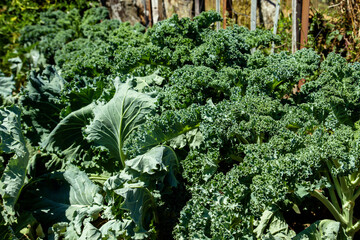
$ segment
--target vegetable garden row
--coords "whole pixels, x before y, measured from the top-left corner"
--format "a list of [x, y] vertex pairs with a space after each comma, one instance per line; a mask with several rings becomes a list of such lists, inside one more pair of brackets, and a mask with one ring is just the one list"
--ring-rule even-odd
[[[29, 69], [25, 86], [17, 94], [14, 78], [0, 72], [0, 148], [1, 174], [0, 189], [2, 209], [0, 231], [3, 239], [287, 239], [357, 239], [360, 226], [359, 214], [360, 178], [360, 63], [347, 63], [340, 55], [332, 53], [321, 62], [319, 54], [310, 49], [302, 49], [293, 54], [282, 52], [270, 54], [272, 43], [280, 44], [278, 38], [269, 31], [259, 29], [252, 31], [236, 25], [218, 31], [214, 31], [214, 23], [222, 19], [216, 12], [203, 12], [192, 20], [187, 18], [179, 19], [176, 15], [149, 28], [108, 19], [107, 9], [99, 7], [80, 12], [75, 9], [67, 12], [51, 11], [42, 13], [38, 24], [24, 27], [20, 39], [22, 46], [35, 46], [26, 58]], [[304, 78], [305, 84], [294, 88]]]

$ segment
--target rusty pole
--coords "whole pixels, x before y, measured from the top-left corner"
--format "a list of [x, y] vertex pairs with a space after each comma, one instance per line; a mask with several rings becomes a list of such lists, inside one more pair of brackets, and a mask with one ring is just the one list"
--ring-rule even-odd
[[149, 19], [149, 26], [152, 27], [152, 11], [151, 0], [147, 0], [148, 17]]
[[[221, 11], [220, 10], [220, 0], [216, 0], [216, 11], [220, 16]], [[216, 22], [216, 30], [219, 31], [220, 27], [220, 22]]]
[[227, 4], [227, 0], [223, 0], [223, 29], [226, 29], [226, 14]]
[[303, 0], [302, 4], [302, 8], [301, 25], [300, 44], [300, 49], [304, 48], [305, 44], [307, 43], [308, 37], [309, 19], [309, 8], [310, 0]]

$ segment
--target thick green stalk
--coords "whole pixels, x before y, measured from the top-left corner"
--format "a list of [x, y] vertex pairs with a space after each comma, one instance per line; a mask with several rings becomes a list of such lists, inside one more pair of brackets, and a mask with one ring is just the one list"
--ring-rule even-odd
[[353, 181], [351, 181], [351, 184], [356, 187], [357, 186], [360, 184], [360, 173], [357, 178]]
[[94, 174], [91, 174], [89, 177], [90, 180], [103, 184], [104, 184], [109, 177], [105, 177]]
[[[122, 170], [125, 166], [125, 164], [126, 156], [122, 150], [121, 149], [120, 152], [120, 157], [122, 165]], [[122, 149], [122, 145], [121, 148]]]
[[249, 142], [242, 136], [238, 134], [234, 135], [243, 143], [245, 144], [249, 144]]
[[330, 196], [331, 200], [331, 201], [338, 212], [341, 212], [340, 206], [334, 189], [335, 187], [331, 177], [329, 176], [331, 175], [327, 172], [326, 171], [326, 176], [333, 187], [330, 188], [329, 191]]
[[359, 173], [360, 172], [356, 172], [352, 173], [349, 177], [349, 179], [351, 183], [352, 184], [358, 180], [359, 178], [358, 179]]
[[336, 220], [340, 222], [341, 224], [346, 225], [347, 225], [347, 223], [346, 221], [340, 213], [330, 201], [321, 193], [317, 191], [313, 191], [309, 194], [314, 197], [321, 201], [329, 210]]
[[342, 197], [342, 193], [341, 188], [339, 181], [337, 177], [332, 175], [331, 172], [332, 166], [330, 162], [328, 161], [327, 163], [328, 171], [330, 174], [332, 179], [333, 185], [337, 193], [340, 198]]
[[360, 195], [360, 188], [358, 188], [355, 192], [353, 196], [352, 201], [355, 202], [356, 200]]
[[348, 234], [352, 237], [354, 236], [356, 232], [360, 230], [360, 220], [356, 222], [352, 227], [352, 228], [349, 229]]
[[[357, 171], [353, 174], [346, 176], [334, 176], [331, 172], [332, 166], [337, 168], [340, 164], [337, 160], [327, 161], [328, 173], [324, 173], [328, 179], [330, 183], [332, 183], [333, 188], [329, 189], [331, 203], [322, 193], [315, 191], [310, 194], [315, 197], [321, 201], [329, 210], [332, 214], [336, 220], [340, 222], [346, 230], [347, 236], [353, 237], [356, 232], [360, 230], [360, 220], [354, 224], [354, 211], [355, 203], [356, 199], [360, 196], [360, 188], [357, 187], [360, 183], [360, 177]], [[339, 206], [338, 199], [341, 201], [341, 207]], [[335, 193], [334, 188], [336, 189], [337, 197]]]

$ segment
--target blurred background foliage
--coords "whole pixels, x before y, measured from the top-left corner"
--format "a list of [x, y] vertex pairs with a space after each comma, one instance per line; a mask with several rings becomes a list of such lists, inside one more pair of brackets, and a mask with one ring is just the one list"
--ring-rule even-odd
[[76, 0], [3, 0], [0, 6], [0, 69], [7, 75], [14, 75], [17, 83], [17, 89], [26, 80], [26, 73], [30, 67], [27, 60], [30, 52], [34, 47], [33, 45], [29, 46], [25, 46], [19, 43], [20, 31], [26, 26], [35, 24], [39, 22], [40, 13], [49, 10], [57, 10], [68, 11], [75, 8], [82, 12], [92, 7], [99, 6], [98, 1]]
[[[76, 8], [81, 16], [89, 8], [100, 6], [100, 1], [72, 0], [3, 0], [0, 6], [0, 70], [7, 76], [13, 76], [16, 82], [17, 91], [25, 81], [27, 72], [34, 66], [34, 58], [37, 62], [41, 61], [41, 57], [35, 51], [37, 43], [24, 43], [19, 41], [20, 33], [25, 26], [37, 24], [41, 23], [40, 13], [50, 10], [60, 10], [68, 12]], [[312, 0], [310, 3], [310, 24], [308, 37], [308, 41], [305, 47], [312, 48], [315, 50], [324, 58], [331, 52], [339, 53], [350, 62], [354, 62], [359, 61], [360, 55], [360, 33], [359, 29], [360, 21], [360, 0]], [[275, 51], [279, 52], [284, 50], [291, 51], [291, 0], [281, 1], [281, 11], [278, 30], [278, 34], [281, 39], [281, 43], [277, 46]], [[237, 24], [245, 26], [249, 26], [250, 18], [250, 0], [229, 1], [227, 24], [232, 25]], [[258, 28], [272, 28], [272, 24], [267, 23], [258, 18]], [[262, 2], [270, 2], [275, 3], [275, 1], [263, 1], [259, 0], [258, 5], [264, 7]], [[203, 10], [207, 10], [206, 1], [202, 1]], [[108, 7], [111, 2], [102, 1]], [[271, 17], [267, 17], [269, 22]]]
[[[308, 41], [305, 47], [314, 49], [321, 55], [323, 59], [331, 52], [335, 52], [340, 54], [350, 62], [355, 62], [359, 61], [360, 55], [359, 49], [360, 47], [360, 34], [359, 30], [360, 18], [360, 0], [312, 0], [310, 3], [309, 30], [308, 35]], [[282, 3], [281, 10], [282, 8], [281, 16], [279, 23], [278, 35], [281, 37], [281, 45], [276, 48], [279, 50], [291, 50], [291, 1], [287, 0]]]

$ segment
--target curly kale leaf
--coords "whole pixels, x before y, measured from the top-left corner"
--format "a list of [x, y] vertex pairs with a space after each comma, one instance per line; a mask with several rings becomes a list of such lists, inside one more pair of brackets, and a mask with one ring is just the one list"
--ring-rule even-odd
[[308, 103], [311, 108], [323, 113], [323, 121], [328, 128], [334, 129], [341, 124], [345, 124], [351, 126], [360, 118], [359, 112], [360, 108], [359, 102], [360, 94], [359, 84], [360, 78], [360, 66], [358, 63], [350, 64], [346, 64], [346, 61], [338, 55], [331, 53], [321, 65], [321, 74], [316, 80], [308, 82], [304, 85], [301, 91], [304, 102]]
[[62, 70], [62, 75], [65, 79], [69, 80], [73, 78], [77, 75], [92, 77], [96, 77], [100, 75], [109, 75], [112, 63], [108, 56], [113, 50], [109, 44], [103, 41], [99, 40], [92, 40], [81, 38], [79, 38], [67, 44], [61, 51], [57, 51], [55, 58], [56, 63]]
[[230, 89], [234, 86], [236, 81], [241, 77], [241, 70], [237, 69], [225, 68], [217, 72], [210, 68], [203, 66], [196, 67], [189, 65], [183, 67], [174, 71], [163, 91], [159, 92], [158, 103], [161, 109], [169, 109], [173, 110], [186, 108], [192, 104], [204, 105], [207, 101], [211, 100], [216, 103], [230, 97]]
[[21, 30], [21, 37], [20, 39], [22, 44], [36, 43], [41, 53], [43, 53], [50, 63], [53, 63], [53, 58], [57, 50], [62, 48], [67, 43], [75, 39], [83, 36], [88, 26], [97, 24], [102, 20], [108, 18], [108, 10], [103, 7], [98, 8], [92, 8], [86, 11], [85, 12], [83, 18], [77, 9], [73, 9], [66, 13], [58, 10], [56, 11], [48, 11], [40, 14], [40, 22], [36, 25], [27, 26]]
[[270, 97], [249, 95], [244, 97], [234, 94], [230, 100], [224, 100], [217, 104], [208, 104], [203, 107], [201, 113], [201, 121], [199, 127], [199, 131], [201, 132], [202, 140], [196, 149], [191, 149], [188, 155], [182, 163], [184, 171], [183, 175], [186, 180], [192, 184], [206, 181], [211, 178], [214, 173], [219, 170], [225, 172], [235, 164], [243, 161], [245, 154], [246, 145], [266, 143], [273, 137], [277, 135], [283, 135], [287, 137], [291, 132], [287, 130], [283, 124], [279, 121], [284, 113], [283, 107], [278, 100], [272, 100]]
[[201, 66], [207, 66], [212, 68], [219, 69], [225, 66], [237, 66], [244, 67], [246, 64], [247, 54], [251, 53], [250, 52], [250, 46], [246, 42], [246, 34], [247, 29], [236, 26], [227, 29], [218, 31], [218, 32], [209, 30], [202, 33], [203, 43], [192, 50], [191, 55], [191, 59], [194, 65]]
[[193, 19], [196, 23], [198, 25], [199, 29], [204, 29], [208, 28], [213, 24], [216, 22], [221, 21], [223, 20], [219, 14], [217, 12], [213, 11], [208, 11], [204, 12], [201, 12], [201, 14], [197, 16], [196, 15]]
[[255, 64], [254, 68], [260, 66], [262, 67], [246, 71], [247, 75], [247, 92], [259, 93], [261, 92], [273, 97], [279, 98], [283, 98], [293, 92], [293, 89], [300, 79], [310, 76], [318, 69], [319, 61], [318, 55], [311, 50], [304, 49], [299, 51], [292, 55], [285, 52], [283, 52], [276, 54], [270, 55], [266, 61], [262, 60], [258, 63], [255, 61], [260, 61], [261, 58], [257, 60], [253, 58], [250, 67]]
[[[192, 48], [197, 45], [197, 41], [201, 41], [201, 38], [199, 38], [199, 34], [201, 30], [199, 28], [196, 21], [192, 21], [188, 18], [183, 18], [179, 19], [178, 15], [174, 14], [171, 18], [160, 22], [154, 25], [154, 27], [149, 29], [147, 33], [151, 42], [156, 45], [162, 48], [167, 47], [173, 50], [175, 50], [177, 46], [182, 45], [188, 46]], [[209, 15], [210, 16], [201, 15], [208, 21], [209, 17], [213, 17]], [[205, 23], [203, 26], [206, 27]]]
[[[92, 77], [102, 76], [106, 76], [112, 73], [116, 74], [123, 73], [127, 73], [131, 72], [133, 68], [137, 67], [142, 64], [142, 59], [146, 58], [146, 40], [140, 26], [132, 26], [127, 23], [121, 23], [115, 20], [105, 20], [99, 24], [87, 26], [84, 31], [85, 38], [79, 38], [65, 45], [62, 49], [57, 51], [55, 57], [55, 61], [58, 66], [62, 68], [62, 74], [65, 79], [70, 80], [76, 75]], [[156, 57], [157, 52], [151, 55]]]
[[99, 23], [105, 19], [108, 19], [109, 17], [109, 13], [106, 7], [98, 7], [96, 8], [91, 8], [85, 11], [82, 18], [81, 23], [82, 26], [94, 25]]
[[179, 222], [173, 232], [175, 239], [216, 239], [220, 238], [235, 239], [252, 236], [252, 218], [249, 205], [250, 191], [247, 181], [248, 177], [240, 172], [238, 168], [234, 168], [225, 175], [221, 173], [216, 174], [212, 180], [205, 184], [200, 186], [195, 186], [191, 188], [192, 197], [187, 203], [181, 212]]
[[272, 136], [276, 134], [281, 126], [279, 120], [284, 112], [279, 100], [273, 100], [266, 96], [247, 95], [243, 97], [241, 96], [233, 95], [231, 100], [221, 102], [214, 106], [209, 106], [204, 109], [202, 118], [205, 120], [200, 124], [200, 129], [203, 134], [206, 146], [211, 147], [215, 147], [229, 146], [230, 149], [236, 149], [235, 145], [266, 142]]

